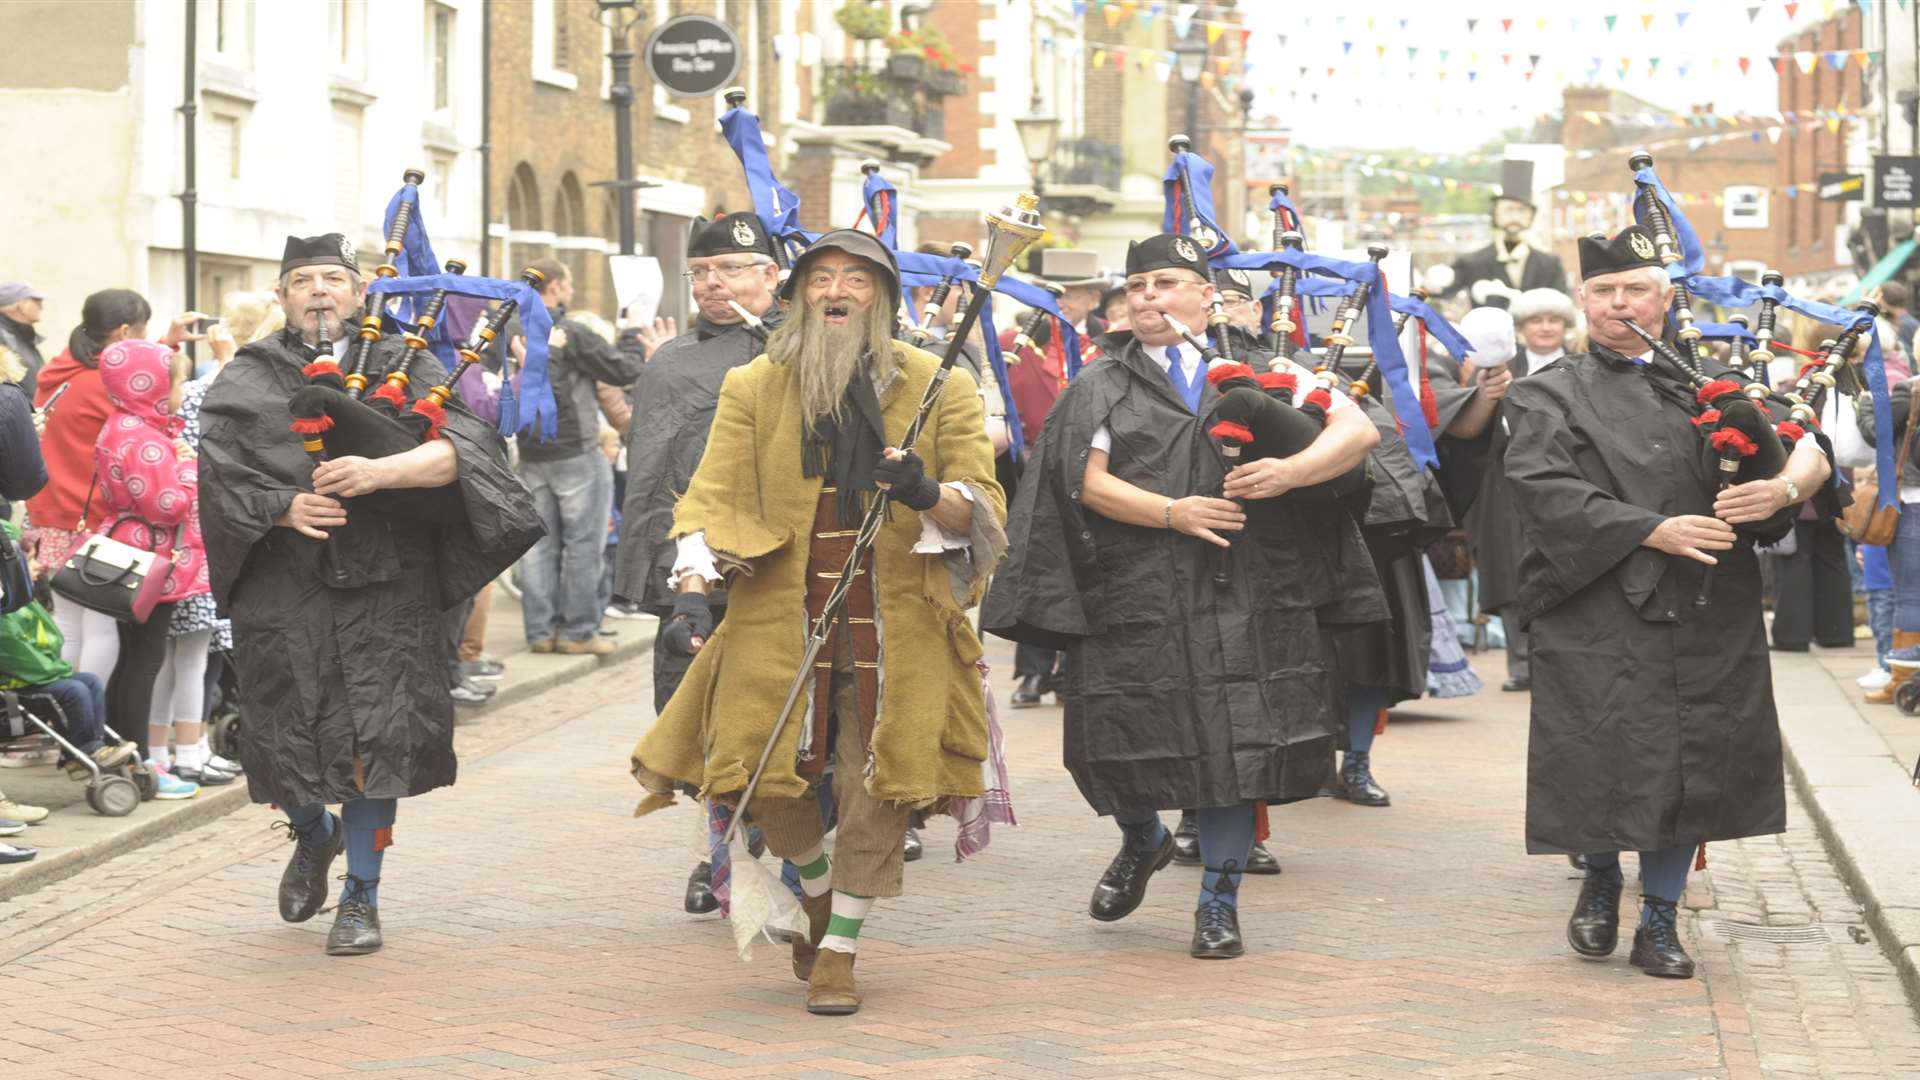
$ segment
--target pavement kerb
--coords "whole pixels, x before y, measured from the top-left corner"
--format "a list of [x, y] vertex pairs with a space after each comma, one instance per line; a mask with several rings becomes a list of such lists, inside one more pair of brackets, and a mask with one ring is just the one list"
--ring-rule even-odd
[[[108, 860], [197, 827], [251, 805], [245, 781], [205, 791], [193, 799], [170, 803], [148, 802], [127, 819], [100, 819], [83, 801], [56, 811], [48, 822], [12, 839], [33, 847], [34, 833], [53, 828], [63, 815], [74, 815], [91, 826], [118, 825], [87, 841], [51, 851], [44, 849], [33, 861], [0, 868], [0, 901], [31, 892]], [[516, 653], [505, 656], [510, 666], [495, 695], [483, 705], [458, 709], [455, 724], [463, 726], [479, 722], [488, 715], [561, 684], [592, 673], [602, 665], [621, 662], [651, 648], [654, 634], [652, 622], [622, 628], [614, 651], [604, 656]]]
[[1865, 919], [1898, 972], [1911, 1001], [1920, 1008], [1920, 867], [1914, 857], [1914, 838], [1920, 835], [1920, 798], [1905, 767], [1860, 712], [1861, 706], [1856, 693], [1810, 656], [1776, 652], [1771, 655], [1786, 765], [1791, 777], [1844, 880], [1862, 906]]

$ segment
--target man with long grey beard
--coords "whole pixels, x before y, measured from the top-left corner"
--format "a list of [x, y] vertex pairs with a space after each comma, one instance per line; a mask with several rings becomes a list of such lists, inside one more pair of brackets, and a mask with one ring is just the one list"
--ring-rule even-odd
[[[807, 625], [821, 613], [876, 492], [891, 491], [892, 505], [793, 714], [781, 729], [746, 813], [773, 852], [799, 867], [810, 932], [793, 940], [793, 971], [809, 984], [806, 1008], [816, 1014], [847, 1015], [861, 1006], [852, 975], [857, 938], [874, 899], [903, 892], [903, 832], [914, 814], [980, 795], [989, 741], [977, 640], [967, 616], [1004, 549], [1004, 504], [977, 390], [967, 372], [955, 369], [912, 453], [896, 449], [940, 363], [932, 355], [891, 339], [901, 288], [893, 254], [869, 234], [845, 229], [822, 236], [799, 260], [781, 293], [792, 305], [787, 321], [769, 336], [766, 354], [726, 374], [703, 459], [675, 513], [672, 534], [679, 546], [670, 585], [683, 593], [728, 587], [728, 617], [702, 642], [679, 689], [633, 752], [633, 774], [649, 792], [642, 813], [670, 803], [676, 787], [693, 784], [704, 798], [735, 805], [761, 757], [803, 657]], [[816, 790], [831, 759], [839, 817], [833, 856], [825, 854]]]

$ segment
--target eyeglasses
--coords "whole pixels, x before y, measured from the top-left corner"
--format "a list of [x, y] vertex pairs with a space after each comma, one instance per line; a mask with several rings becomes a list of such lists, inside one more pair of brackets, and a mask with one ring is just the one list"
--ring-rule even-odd
[[748, 262], [696, 268], [681, 272], [681, 276], [690, 283], [702, 283], [715, 274], [725, 280], [737, 280], [760, 264]]

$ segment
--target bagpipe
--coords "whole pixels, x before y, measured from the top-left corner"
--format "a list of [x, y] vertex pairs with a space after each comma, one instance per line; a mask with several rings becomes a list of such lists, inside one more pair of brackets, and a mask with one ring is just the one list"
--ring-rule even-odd
[[[529, 365], [521, 384], [523, 398], [534, 388], [545, 392], [546, 415], [536, 404], [527, 423], [551, 422], [551, 389], [545, 386], [544, 361], [550, 323], [537, 295], [545, 276], [528, 267], [517, 284], [465, 276], [465, 263], [449, 259], [443, 273], [436, 273], [417, 205], [417, 186], [425, 174], [410, 169], [390, 208], [384, 259], [369, 287], [368, 309], [347, 352], [345, 368], [335, 361], [325, 314], [320, 317], [314, 360], [302, 369], [307, 381], [289, 396], [290, 427], [316, 465], [331, 458], [351, 456], [378, 458], [400, 454], [440, 437], [459, 381], [498, 340], [515, 314], [536, 312], [541, 317], [527, 319]], [[385, 512], [408, 519], [438, 522], [462, 520], [466, 514], [456, 485], [374, 493], [359, 498]], [[451, 348], [445, 326], [446, 304], [454, 293], [499, 299], [459, 348]], [[437, 351], [437, 345], [458, 357], [445, 380], [414, 396], [413, 373], [423, 355]], [[405, 347], [392, 367], [383, 373], [374, 371], [374, 352], [392, 321]], [[503, 368], [501, 433], [521, 427], [512, 410], [512, 373]], [[416, 294], [424, 287], [426, 296], [405, 320], [391, 312], [383, 298]], [[402, 275], [399, 264], [404, 260], [426, 274]], [[536, 345], [540, 366], [535, 374]]]
[[[1652, 232], [1656, 253], [1674, 286], [1668, 316], [1674, 341], [1670, 344], [1630, 322], [1622, 323], [1651, 348], [1654, 360], [1694, 390], [1695, 425], [1715, 461], [1716, 490], [1781, 475], [1793, 447], [1809, 432], [1817, 430], [1826, 395], [1836, 391], [1836, 377], [1865, 334], [1869, 343], [1864, 386], [1875, 397], [1880, 458], [1890, 458], [1884, 370], [1873, 326], [1880, 307], [1865, 299], [1849, 310], [1796, 298], [1785, 292], [1783, 275], [1768, 270], [1758, 287], [1735, 279], [1703, 276], [1704, 259], [1696, 234], [1655, 173], [1652, 155], [1640, 150], [1628, 159], [1637, 190], [1633, 202], [1635, 216]], [[1823, 344], [1820, 354], [1803, 364], [1793, 381], [1777, 393], [1762, 382], [1773, 358], [1779, 306], [1843, 327], [1837, 337]], [[1748, 347], [1746, 317], [1737, 314], [1711, 332], [1699, 324], [1693, 309], [1696, 297], [1727, 306], [1759, 306]], [[1703, 337], [1727, 337], [1732, 378], [1708, 376], [1699, 347]], [[1764, 541], [1785, 534], [1799, 510], [1790, 505], [1766, 521], [1739, 526], [1739, 532]], [[1705, 607], [1712, 587], [1713, 567], [1708, 567], [1693, 603]]]

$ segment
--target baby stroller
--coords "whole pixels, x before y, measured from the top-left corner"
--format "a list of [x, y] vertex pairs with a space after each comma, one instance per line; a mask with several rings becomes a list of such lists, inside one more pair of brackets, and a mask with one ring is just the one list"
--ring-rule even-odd
[[[31, 687], [0, 692], [0, 750], [39, 750], [51, 745], [59, 748], [69, 771], [84, 769], [88, 775], [85, 799], [94, 812], [107, 816], [128, 816], [143, 801], [157, 793], [157, 780], [148, 764], [137, 759], [114, 770], [104, 770], [87, 754], [81, 752], [66, 736], [68, 726], [64, 711], [52, 695]], [[127, 742], [109, 728], [103, 728], [104, 737], [115, 746]]]

